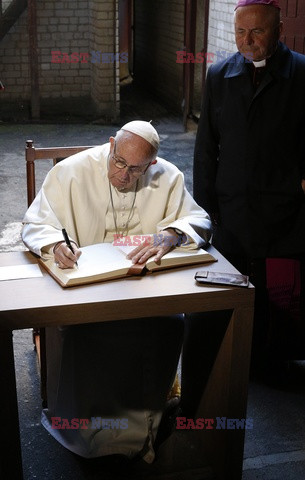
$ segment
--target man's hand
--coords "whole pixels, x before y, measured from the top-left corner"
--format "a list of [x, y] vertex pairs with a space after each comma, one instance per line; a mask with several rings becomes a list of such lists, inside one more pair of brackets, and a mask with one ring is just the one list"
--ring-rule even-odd
[[179, 235], [172, 229], [170, 228], [157, 234], [152, 235], [140, 245], [129, 253], [127, 256], [128, 259], [131, 259], [133, 264], [138, 263], [142, 264], [146, 262], [150, 257], [154, 256], [155, 263], [159, 263], [163, 255], [170, 251], [172, 247], [176, 246], [179, 241]]
[[76, 245], [75, 243], [71, 243], [74, 251], [74, 255], [72, 252], [65, 242], [61, 242], [63, 243], [57, 244], [55, 245], [54, 250], [53, 249], [54, 253], [55, 262], [58, 264], [59, 268], [65, 269], [68, 268], [73, 268], [78, 259], [82, 253]]

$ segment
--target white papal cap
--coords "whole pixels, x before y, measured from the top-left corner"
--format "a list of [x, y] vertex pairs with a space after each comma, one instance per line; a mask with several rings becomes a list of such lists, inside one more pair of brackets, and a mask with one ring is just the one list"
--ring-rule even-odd
[[151, 124], [150, 122], [142, 121], [137, 121], [132, 121], [124, 125], [121, 129], [122, 130], [128, 131], [135, 134], [140, 136], [148, 142], [158, 151], [160, 140], [159, 136], [156, 130]]

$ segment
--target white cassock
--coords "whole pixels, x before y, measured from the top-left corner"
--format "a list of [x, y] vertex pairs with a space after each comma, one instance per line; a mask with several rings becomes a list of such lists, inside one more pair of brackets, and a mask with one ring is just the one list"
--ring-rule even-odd
[[[116, 321], [47, 329], [47, 385], [48, 407], [42, 412], [42, 424], [60, 443], [75, 453], [87, 458], [113, 454], [123, 454], [131, 458], [139, 454], [149, 463], [154, 459], [153, 445], [168, 393], [174, 379], [181, 348], [183, 333], [183, 322], [180, 316]], [[65, 227], [69, 235], [80, 247], [101, 242], [112, 241], [115, 231], [107, 171], [108, 143], [75, 155], [61, 162], [49, 172], [39, 193], [24, 217], [23, 241], [30, 250], [41, 256], [50, 250], [48, 246], [62, 240], [61, 228]], [[140, 234], [157, 233], [168, 227], [175, 227], [187, 234], [190, 249], [202, 245], [209, 239], [210, 221], [206, 212], [197, 205], [185, 188], [183, 174], [172, 164], [157, 157], [157, 163], [150, 166], [145, 174], [138, 179], [137, 191], [122, 192], [112, 189], [114, 207], [118, 230], [128, 229], [128, 234]], [[133, 204], [132, 215], [128, 215]], [[74, 428], [57, 428], [62, 426]]]

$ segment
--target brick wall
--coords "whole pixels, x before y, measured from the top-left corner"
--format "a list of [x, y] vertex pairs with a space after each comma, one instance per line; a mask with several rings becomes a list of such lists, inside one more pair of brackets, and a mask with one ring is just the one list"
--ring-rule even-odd
[[[37, 4], [40, 89], [41, 99], [61, 103], [68, 100], [77, 106], [77, 99], [84, 102], [86, 110], [92, 106], [94, 111], [107, 119], [117, 120], [119, 113], [120, 94], [119, 87], [119, 63], [117, 58], [103, 57], [107, 53], [114, 54], [118, 53], [118, 0], [39, 0]], [[176, 52], [182, 50], [184, 45], [184, 0], [154, 0], [135, 0], [134, 36], [135, 40], [135, 81], [147, 88], [172, 109], [180, 113], [183, 96], [183, 64], [176, 62], [177, 58]], [[29, 103], [30, 95], [30, 86], [28, 52], [27, 15], [26, 10], [0, 43], [0, 77], [6, 88], [1, 93], [0, 100], [9, 102], [18, 101], [22, 106]], [[233, 17], [235, 1], [223, 1], [211, 0], [210, 4], [208, 52], [213, 53], [216, 61], [232, 52], [236, 51], [233, 29]], [[203, 2], [198, 2], [197, 42], [196, 51], [202, 50], [200, 44], [203, 37]], [[195, 65], [195, 109], [199, 108], [200, 101], [201, 65]], [[86, 55], [71, 58], [73, 52]]]
[[117, 57], [118, 51], [118, 1], [108, 0], [91, 0], [90, 5], [90, 20], [91, 26], [90, 47], [91, 51], [102, 52], [101, 61], [96, 61], [91, 64], [91, 90], [94, 103], [103, 114], [106, 120], [109, 119], [116, 121], [119, 116], [120, 95], [119, 82], [119, 62]]
[[234, 25], [233, 21], [234, 17], [234, 8], [236, 4], [236, 1], [223, 1], [211, 0], [210, 7], [208, 41], [208, 51], [214, 53], [214, 62], [219, 60], [223, 57], [232, 53], [236, 52], [236, 47], [234, 37]]
[[[85, 56], [81, 61], [68, 63], [71, 58], [72, 52], [89, 53], [89, 32], [88, 1], [64, 2], [59, 1], [57, 2], [37, 2], [38, 11], [37, 13], [38, 21], [38, 45], [39, 49], [41, 66], [40, 91], [42, 97], [77, 97], [90, 94], [90, 64]], [[53, 53], [53, 60], [51, 52], [62, 52], [57, 55]], [[65, 52], [70, 57], [64, 57]], [[62, 63], [54, 63], [58, 61]]]
[[[236, 47], [234, 37], [234, 26], [233, 24], [235, 1], [220, 1], [210, 0], [209, 24], [208, 37], [208, 45], [205, 52], [203, 43], [204, 33], [204, 13], [205, 1], [197, 2], [197, 14], [196, 37], [196, 53], [202, 51], [207, 54], [205, 66], [208, 68], [211, 64], [225, 58], [236, 51]], [[194, 71], [195, 75], [194, 82], [194, 93], [192, 109], [195, 116], [200, 112], [202, 97], [202, 85], [203, 65], [199, 63], [194, 65]]]
[[[148, 0], [135, 0], [135, 80], [149, 88], [152, 92], [171, 107], [181, 112], [181, 104], [183, 96], [183, 64], [176, 64], [176, 51], [184, 49], [184, 0], [170, 0], [166, 2], [159, 0], [152, 2]], [[211, 0], [210, 7], [208, 41], [207, 52], [212, 54], [208, 59], [214, 62], [236, 51], [234, 38], [233, 17], [235, 1], [219, 1]], [[203, 50], [204, 6], [204, 1], [197, 1], [196, 53]], [[201, 102], [202, 64], [194, 64], [195, 75], [193, 109], [198, 112]]]
[[[117, 114], [117, 83], [116, 69], [113, 59], [104, 57], [100, 54], [114, 53], [117, 32], [113, 28], [114, 17], [113, 8], [117, 1], [79, 0], [53, 1], [41, 0], [37, 2], [37, 18], [40, 98], [62, 101], [68, 99], [89, 99], [93, 100], [94, 110], [108, 118], [115, 118]], [[0, 62], [2, 66], [1, 79], [5, 86], [5, 90], [1, 94], [1, 100], [8, 101], [30, 102], [30, 85], [28, 52], [27, 11], [25, 11], [0, 43]], [[92, 52], [96, 52], [94, 62], [92, 58]], [[71, 56], [72, 52], [77, 55]]]
[[181, 113], [181, 106], [183, 91], [183, 65], [176, 63], [176, 51], [182, 50], [184, 43], [184, 0], [169, 0], [165, 2], [162, 0], [135, 0], [135, 81], [141, 83], [160, 99], [177, 111]]
[[[205, 6], [205, 1], [197, 2], [197, 7], [196, 30], [196, 36], [195, 53], [201, 52], [206, 53], [204, 47], [204, 30], [205, 24], [204, 20]], [[201, 106], [202, 88], [202, 82], [203, 68], [205, 65], [201, 63], [194, 63], [194, 94], [193, 99], [192, 110], [195, 114], [199, 111]]]
[[5, 88], [0, 97], [1, 101], [17, 99], [21, 101], [29, 98], [30, 92], [28, 53], [27, 17], [26, 12], [24, 12], [20, 17], [17, 24], [12, 27], [9, 32], [0, 43], [0, 59], [1, 71], [0, 76]]

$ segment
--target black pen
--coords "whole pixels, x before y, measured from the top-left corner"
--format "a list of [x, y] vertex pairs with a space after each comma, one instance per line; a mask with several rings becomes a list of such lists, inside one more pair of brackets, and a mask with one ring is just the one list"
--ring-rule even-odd
[[[69, 238], [67, 233], [65, 229], [63, 227], [62, 232], [63, 236], [66, 244], [73, 254], [75, 253]], [[75, 263], [77, 267], [78, 265], [77, 260]]]

